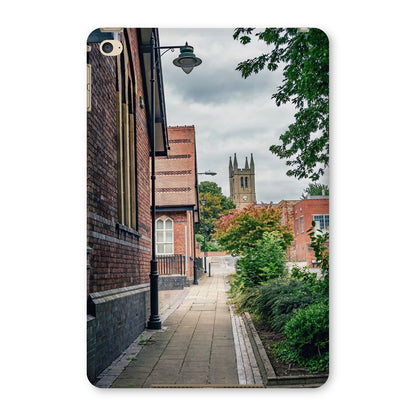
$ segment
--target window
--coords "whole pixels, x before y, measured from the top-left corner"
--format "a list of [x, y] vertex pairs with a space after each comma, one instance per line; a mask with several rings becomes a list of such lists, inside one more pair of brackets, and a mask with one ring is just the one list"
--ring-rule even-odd
[[313, 215], [313, 220], [315, 223], [315, 229], [317, 229], [324, 230], [329, 228], [329, 215], [327, 214], [323, 214], [325, 215]]
[[295, 221], [296, 225], [296, 234], [299, 234], [299, 222], [297, 217]]
[[248, 185], [248, 179], [249, 178], [245, 177], [245, 186], [247, 189]]
[[243, 179], [245, 178], [241, 177], [240, 180], [242, 189], [244, 187], [244, 183]]
[[301, 229], [301, 233], [304, 233], [304, 217], [302, 216], [300, 217]]
[[137, 187], [136, 180], [136, 142], [135, 113], [136, 89], [134, 83], [134, 74], [131, 62], [129, 58], [130, 54], [128, 45], [124, 38], [120, 40], [123, 42], [123, 52], [117, 58], [117, 91], [116, 95], [117, 109], [117, 160], [118, 182], [118, 215], [120, 223], [130, 228], [137, 229], [137, 198], [136, 191]]
[[160, 255], [173, 254], [173, 220], [170, 218], [164, 216], [156, 220], [156, 254]]
[[285, 223], [284, 215], [282, 212], [281, 219], [281, 225], [283, 226]]

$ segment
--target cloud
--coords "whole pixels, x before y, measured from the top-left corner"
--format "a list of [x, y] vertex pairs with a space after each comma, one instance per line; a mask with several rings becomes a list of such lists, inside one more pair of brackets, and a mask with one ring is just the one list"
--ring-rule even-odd
[[208, 170], [218, 172], [215, 177], [199, 176], [200, 181], [207, 180], [217, 182], [225, 195], [229, 195], [229, 182], [228, 173], [229, 157], [237, 154], [239, 165], [244, 165], [245, 157], [253, 153], [256, 170], [256, 193], [258, 201], [268, 202], [299, 198], [310, 181], [300, 181], [286, 175], [287, 167], [284, 161], [278, 158], [269, 151], [270, 145], [277, 143], [280, 136], [294, 120], [295, 108], [290, 104], [277, 107], [271, 97], [281, 79], [280, 71], [270, 72], [265, 70], [244, 80], [235, 68], [238, 62], [265, 52], [269, 47], [258, 41], [244, 47], [232, 38], [233, 29], [160, 29], [160, 45], [181, 45], [187, 42], [194, 47], [194, 53], [204, 61], [188, 75], [170, 63], [178, 54], [166, 53], [162, 58], [168, 125], [194, 125], [196, 130], [198, 167], [199, 173]]

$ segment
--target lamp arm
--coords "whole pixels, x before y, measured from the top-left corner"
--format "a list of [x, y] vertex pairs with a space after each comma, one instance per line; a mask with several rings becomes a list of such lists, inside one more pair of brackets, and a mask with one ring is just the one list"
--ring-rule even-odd
[[167, 49], [162, 53], [161, 53], [159, 57], [155, 59], [155, 65], [157, 65], [161, 59], [160, 58], [169, 51], [174, 52], [175, 49], [179, 49], [185, 47], [183, 46], [160, 46], [158, 47], [154, 46], [153, 50], [158, 50]]

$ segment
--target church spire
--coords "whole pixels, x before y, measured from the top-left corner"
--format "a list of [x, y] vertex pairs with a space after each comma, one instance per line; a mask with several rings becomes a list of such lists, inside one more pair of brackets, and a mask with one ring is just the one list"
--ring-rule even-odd
[[247, 169], [248, 171], [249, 168], [247, 156], [246, 155], [245, 164], [245, 169]]
[[236, 153], [234, 153], [234, 170], [238, 169], [238, 164], [236, 156]]
[[251, 153], [250, 168], [250, 169], [254, 171], [254, 164], [253, 153]]

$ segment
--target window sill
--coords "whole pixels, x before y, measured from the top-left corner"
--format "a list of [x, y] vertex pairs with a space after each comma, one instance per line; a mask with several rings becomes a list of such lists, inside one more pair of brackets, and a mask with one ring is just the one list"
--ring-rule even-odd
[[116, 229], [118, 232], [122, 231], [129, 234], [133, 235], [139, 238], [142, 237], [142, 234], [135, 230], [122, 224], [118, 223], [116, 223]]

